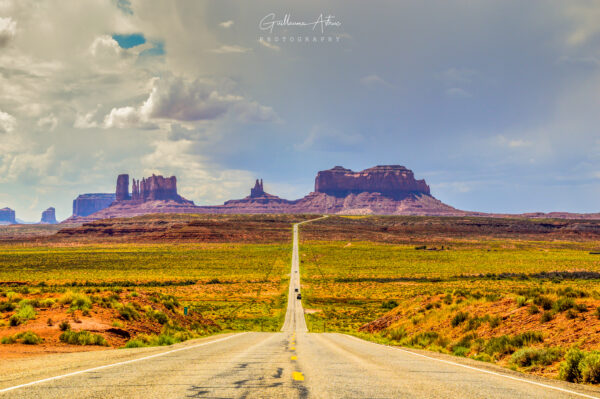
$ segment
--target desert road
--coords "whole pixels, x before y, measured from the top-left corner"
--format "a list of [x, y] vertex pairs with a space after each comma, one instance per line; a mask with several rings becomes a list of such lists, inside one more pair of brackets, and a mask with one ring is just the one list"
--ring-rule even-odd
[[277, 333], [244, 333], [212, 336], [167, 347], [128, 349], [54, 355], [0, 362], [0, 397], [21, 398], [308, 398], [588, 398], [600, 398], [599, 389], [528, 376], [479, 362], [420, 351], [390, 347], [368, 342], [344, 334], [307, 332], [301, 300], [296, 299], [296, 288], [300, 293], [300, 279], [298, 249], [298, 224], [294, 228], [289, 302], [283, 330]]

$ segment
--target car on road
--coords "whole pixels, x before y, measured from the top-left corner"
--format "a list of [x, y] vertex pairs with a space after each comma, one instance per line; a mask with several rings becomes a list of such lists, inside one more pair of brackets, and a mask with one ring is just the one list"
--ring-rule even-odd
[[300, 300], [301, 299], [301, 295], [299, 292], [297, 295], [297, 299]]
[[295, 292], [298, 292], [299, 291], [298, 288], [295, 288]]

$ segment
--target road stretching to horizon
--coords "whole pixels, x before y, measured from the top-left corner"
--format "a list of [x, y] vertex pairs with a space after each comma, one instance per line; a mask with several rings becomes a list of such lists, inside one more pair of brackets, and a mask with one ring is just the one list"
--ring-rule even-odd
[[298, 236], [299, 223], [293, 227], [293, 245], [287, 313], [282, 331], [277, 333], [252, 332], [220, 335], [186, 342], [168, 347], [126, 349], [51, 355], [0, 362], [0, 397], [21, 398], [291, 398], [562, 398], [600, 398], [599, 389], [524, 375], [492, 365], [446, 355], [386, 346], [364, 341], [349, 335], [333, 333], [308, 333], [301, 301], [295, 298], [300, 291]]

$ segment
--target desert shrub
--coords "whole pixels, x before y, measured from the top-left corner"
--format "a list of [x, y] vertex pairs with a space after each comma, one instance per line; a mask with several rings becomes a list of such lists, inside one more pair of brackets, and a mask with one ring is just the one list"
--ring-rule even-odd
[[545, 323], [550, 321], [554, 318], [554, 314], [550, 311], [546, 311], [542, 314], [541, 321], [543, 323]]
[[584, 359], [585, 355], [583, 352], [578, 349], [574, 348], [568, 351], [565, 357], [565, 361], [561, 362], [559, 373], [559, 378], [566, 381], [571, 382], [580, 382], [582, 378], [580, 367], [580, 362]]
[[71, 291], [64, 293], [59, 300], [59, 303], [66, 305], [70, 305], [70, 310], [90, 310], [92, 306], [92, 301], [87, 295], [79, 293], [75, 293]]
[[63, 342], [74, 345], [90, 345], [109, 346], [105, 339], [101, 335], [97, 334], [93, 334], [88, 331], [76, 331], [66, 330], [61, 334], [59, 338], [61, 342]]
[[11, 326], [16, 326], [25, 323], [27, 320], [34, 319], [36, 315], [34, 308], [31, 305], [27, 304], [23, 306], [18, 306], [17, 311], [10, 317], [9, 321]]
[[492, 359], [491, 358], [487, 353], [479, 353], [476, 355], [470, 357], [475, 360], [487, 362], [491, 362]]
[[582, 303], [576, 303], [574, 309], [579, 312], [582, 313], [587, 312], [588, 310], [588, 308], [586, 304]]
[[400, 341], [407, 337], [407, 333], [404, 328], [400, 327], [401, 328], [396, 328], [388, 331], [388, 334], [387, 334], [389, 338], [396, 341]]
[[502, 354], [500, 355], [512, 353], [515, 349], [511, 342], [510, 337], [505, 335], [503, 336], [490, 338], [483, 346], [483, 352], [484, 352], [491, 356], [495, 354]]
[[46, 298], [39, 301], [39, 307], [42, 308], [48, 308], [52, 307], [55, 303], [56, 302], [54, 299], [50, 298]]
[[65, 331], [70, 330], [70, 323], [68, 321], [64, 320], [59, 324], [59, 328], [61, 331]]
[[562, 351], [558, 348], [547, 348], [541, 349], [527, 348], [523, 348], [513, 353], [511, 357], [510, 362], [521, 367], [527, 367], [533, 365], [541, 365], [546, 366], [551, 364], [560, 359], [562, 355]]
[[6, 312], [13, 311], [15, 308], [16, 310], [17, 305], [16, 303], [9, 300], [10, 301], [6, 301], [0, 304], [0, 312]]
[[526, 305], [527, 299], [527, 298], [523, 296], [519, 296], [518, 298], [517, 296], [516, 302], [518, 307], [522, 307]]
[[553, 305], [553, 309], [558, 312], [562, 312], [566, 311], [575, 307], [575, 303], [573, 299], [572, 298], [562, 297], [557, 300]]
[[542, 307], [542, 309], [547, 310], [549, 310], [553, 308], [554, 302], [549, 298], [545, 296], [541, 295], [540, 295], [536, 297], [535, 296], [534, 301], [533, 301], [535, 305]]
[[529, 308], [529, 313], [533, 315], [534, 314], [536, 314], [540, 312], [539, 309], [535, 304], [531, 304]]
[[451, 321], [451, 325], [454, 327], [456, 327], [465, 321], [469, 318], [469, 314], [465, 312], [460, 312], [456, 314]]
[[26, 331], [14, 335], [2, 338], [1, 344], [12, 344], [18, 342], [28, 345], [36, 345], [44, 341], [36, 334], [30, 331]]
[[523, 333], [515, 335], [511, 339], [512, 344], [518, 347], [527, 346], [532, 344], [537, 343], [543, 342], [543, 335], [541, 332], [533, 331], [528, 331]]
[[456, 346], [451, 350], [453, 350], [453, 354], [456, 356], [466, 357], [470, 350], [470, 348], [461, 346]]
[[596, 352], [592, 352], [585, 355], [585, 356], [580, 363], [579, 367], [581, 374], [581, 378], [583, 382], [588, 383], [596, 384], [600, 383], [600, 353]]
[[502, 318], [498, 316], [494, 316], [496, 317], [491, 317], [488, 319], [488, 323], [491, 329], [498, 327], [501, 324]]
[[158, 335], [152, 335], [140, 334], [136, 337], [130, 340], [126, 343], [125, 348], [134, 348], [152, 346], [160, 346], [171, 345], [176, 343], [181, 342], [192, 337], [190, 334], [178, 332], [179, 333], [174, 333], [171, 331], [166, 331]]
[[574, 319], [578, 317], [578, 315], [574, 310], [570, 309], [565, 313], [565, 317], [568, 319]]
[[490, 293], [485, 295], [485, 300], [489, 302], [493, 302], [498, 301], [501, 297], [502, 296], [496, 293]]
[[47, 321], [47, 325], [49, 326], [53, 326], [54, 324], [54, 322], [52, 318], [48, 318]]
[[451, 295], [449, 294], [448, 294], [443, 298], [443, 302], [448, 305], [452, 304], [453, 300]]
[[164, 312], [158, 311], [154, 311], [149, 313], [150, 317], [157, 321], [157, 322], [161, 324], [165, 324], [169, 322], [169, 318]]
[[430, 331], [426, 332], [420, 333], [413, 336], [406, 342], [409, 346], [412, 346], [424, 348], [428, 346], [434, 342], [439, 338], [439, 334], [434, 331]]
[[595, 316], [599, 319], [600, 319], [600, 307], [597, 307], [594, 313]]
[[382, 308], [385, 309], [393, 309], [397, 307], [399, 305], [397, 301], [393, 300], [387, 300], [389, 301], [384, 301], [382, 304]]
[[139, 320], [140, 316], [135, 307], [130, 304], [126, 304], [128, 305], [123, 306], [119, 309], [119, 313], [122, 319], [130, 321], [133, 320]]

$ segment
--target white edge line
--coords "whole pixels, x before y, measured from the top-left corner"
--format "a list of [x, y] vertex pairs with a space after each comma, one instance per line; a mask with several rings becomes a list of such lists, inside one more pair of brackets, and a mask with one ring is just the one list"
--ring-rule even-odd
[[17, 389], [64, 378], [85, 373], [104, 369], [127, 364], [158, 357], [180, 351], [187, 350], [220, 342], [245, 334], [247, 332], [240, 333], [215, 340], [194, 345], [180, 348], [148, 356], [110, 364], [91, 368], [56, 376], [34, 381], [27, 383], [6, 388], [0, 389], [0, 393], [2, 393]]
[[600, 399], [596, 396], [593, 396], [578, 392], [542, 383], [533, 381], [496, 372], [479, 368], [458, 363], [447, 360], [432, 357], [393, 346], [381, 344], [361, 339], [352, 335], [340, 334], [365, 343], [370, 343], [383, 346], [416, 356], [421, 357], [440, 362], [473, 370], [501, 377], [531, 384], [546, 388], [563, 392], [583, 397], [594, 399]]

